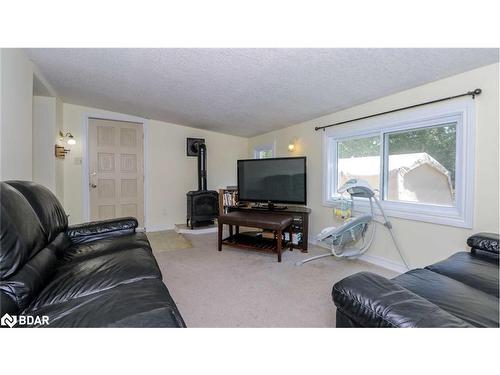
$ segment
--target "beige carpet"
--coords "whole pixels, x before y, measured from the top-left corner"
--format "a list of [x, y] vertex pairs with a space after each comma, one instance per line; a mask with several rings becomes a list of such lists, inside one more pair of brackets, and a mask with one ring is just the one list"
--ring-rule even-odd
[[332, 287], [335, 282], [358, 271], [370, 271], [389, 277], [396, 276], [394, 272], [360, 261], [339, 260], [332, 257], [325, 258], [295, 267], [295, 261], [311, 256], [324, 253], [325, 249], [318, 247], [311, 247], [308, 254], [303, 254], [297, 250], [284, 252], [282, 264], [276, 261], [276, 255], [232, 248], [224, 246], [222, 252], [218, 252], [216, 246], [216, 233], [200, 235], [184, 235], [193, 244], [191, 248], [160, 252], [152, 241], [153, 248], [163, 274], [164, 280], [188, 327], [335, 327], [335, 308], [331, 298]]
[[187, 239], [183, 235], [178, 233], [173, 230], [169, 230], [165, 231], [151, 232], [146, 234], [153, 248], [157, 251], [167, 251], [185, 249], [191, 248], [192, 246], [191, 242]]

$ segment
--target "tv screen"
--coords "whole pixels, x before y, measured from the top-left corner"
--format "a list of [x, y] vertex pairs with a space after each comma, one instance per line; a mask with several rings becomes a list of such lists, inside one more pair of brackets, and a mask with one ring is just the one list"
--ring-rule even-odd
[[261, 202], [284, 203], [306, 204], [306, 157], [290, 157], [288, 158], [278, 158], [238, 160], [237, 164], [238, 170], [238, 197], [240, 201]]

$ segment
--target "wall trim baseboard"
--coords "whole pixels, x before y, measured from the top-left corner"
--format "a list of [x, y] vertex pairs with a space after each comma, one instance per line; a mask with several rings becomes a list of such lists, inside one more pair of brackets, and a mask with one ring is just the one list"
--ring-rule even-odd
[[[386, 258], [365, 253], [357, 259], [367, 262], [387, 269], [393, 271], [400, 273], [404, 273], [408, 271], [402, 262], [400, 263]], [[314, 245], [320, 246], [315, 238], [310, 237], [308, 240], [309, 244]]]
[[146, 232], [153, 232], [169, 230], [174, 230], [175, 228], [174, 226], [170, 226], [165, 224], [161, 224], [159, 225], [148, 225], [146, 228]]
[[174, 226], [170, 226], [165, 224], [156, 225], [148, 226], [145, 231], [148, 232], [154, 232], [170, 230], [174, 230], [178, 233], [183, 234], [200, 234], [217, 233], [218, 227], [216, 226], [212, 226], [205, 228], [198, 228], [193, 230], [186, 228], [186, 224], [175, 224]]
[[218, 228], [217, 224], [205, 227], [200, 227], [192, 229], [191, 229], [185, 224], [175, 224], [175, 231], [180, 234], [191, 234], [196, 235], [201, 234], [216, 233], [218, 232]]
[[404, 273], [408, 271], [405, 266], [401, 263], [383, 257], [367, 254], [363, 254], [359, 259], [366, 262], [394, 271], [400, 273]]

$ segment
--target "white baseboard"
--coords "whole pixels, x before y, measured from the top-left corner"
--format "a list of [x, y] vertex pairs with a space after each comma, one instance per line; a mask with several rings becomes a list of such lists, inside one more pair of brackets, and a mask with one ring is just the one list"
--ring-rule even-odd
[[200, 227], [191, 229], [185, 224], [176, 224], [174, 229], [177, 233], [184, 234], [198, 234], [217, 233], [218, 231], [218, 227], [217, 225], [213, 225], [205, 227]]
[[[402, 262], [400, 263], [386, 258], [365, 253], [361, 256], [358, 259], [387, 269], [393, 271], [400, 273], [404, 273], [408, 271]], [[308, 243], [314, 245], [319, 245], [315, 238], [309, 237]]]
[[173, 226], [163, 225], [148, 225], [146, 228], [146, 232], [153, 232], [169, 230], [173, 230], [174, 228]]
[[365, 254], [361, 256], [360, 255], [359, 259], [372, 264], [400, 273], [404, 273], [408, 271], [404, 265], [404, 264], [385, 258], [368, 254]]

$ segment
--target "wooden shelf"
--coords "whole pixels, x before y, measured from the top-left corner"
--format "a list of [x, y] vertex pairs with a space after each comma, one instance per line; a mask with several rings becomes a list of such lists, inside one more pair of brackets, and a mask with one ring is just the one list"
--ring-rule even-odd
[[[256, 250], [266, 252], [270, 252], [277, 253], [277, 242], [275, 239], [263, 238], [260, 234], [260, 232], [245, 232], [243, 233], [235, 234], [224, 239], [223, 239], [222, 243], [229, 246], [242, 248]], [[283, 249], [289, 247], [289, 241], [283, 240], [282, 245]]]
[[[225, 188], [227, 189], [219, 189], [219, 214], [227, 213], [231, 208], [236, 207], [237, 207], [238, 202], [237, 189], [233, 188], [229, 189]], [[228, 205], [223, 203], [225, 202], [224, 196], [228, 193], [232, 194], [233, 205]]]

